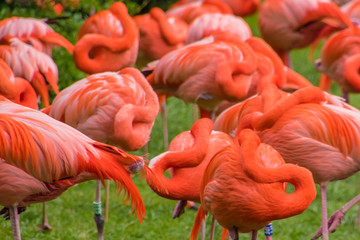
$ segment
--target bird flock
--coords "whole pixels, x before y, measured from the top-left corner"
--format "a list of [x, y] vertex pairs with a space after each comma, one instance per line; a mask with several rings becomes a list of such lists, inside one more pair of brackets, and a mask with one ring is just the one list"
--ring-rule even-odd
[[[350, 208], [360, 201], [360, 193], [328, 218], [326, 186], [331, 182], [345, 179], [360, 171], [360, 111], [352, 106], [348, 93], [360, 93], [360, 1], [293, 0], [179, 0], [166, 9], [155, 7], [145, 14], [130, 16], [125, 2], [116, 1], [108, 8], [95, 13], [86, 20], [78, 31], [77, 42], [73, 44], [52, 29], [49, 20], [14, 16], [0, 21], [0, 195], [1, 215], [10, 220], [14, 239], [21, 240], [19, 216], [30, 204], [43, 203], [43, 215], [42, 230], [51, 228], [46, 216], [45, 203], [58, 197], [70, 187], [91, 180], [97, 180], [94, 217], [99, 239], [104, 239], [104, 218], [101, 206], [101, 185], [110, 186], [108, 180], [115, 182], [119, 192], [123, 191], [140, 223], [145, 216], [146, 207], [138, 189], [131, 177], [141, 171], [149, 187], [160, 197], [178, 201], [171, 217], [180, 219], [186, 208], [198, 208], [192, 229], [185, 238], [197, 240], [201, 228], [201, 240], [206, 238], [206, 217], [212, 217], [209, 239], [214, 239], [215, 227], [222, 227], [221, 239], [239, 239], [239, 233], [250, 233], [250, 239], [257, 239], [257, 231], [265, 228], [266, 240], [272, 240], [272, 221], [303, 214], [317, 195], [315, 184], [319, 184], [321, 199], [321, 226], [313, 238], [328, 240], [339, 225]], [[169, 142], [167, 128], [167, 100], [172, 96], [194, 105], [194, 122], [191, 129], [186, 129]], [[59, 89], [58, 68], [51, 56], [53, 47], [63, 47], [71, 55], [77, 68], [88, 76], [63, 89]], [[322, 74], [316, 87], [306, 78], [292, 69], [290, 50], [310, 47], [310, 65]], [[129, 153], [143, 148], [146, 153], [150, 150], [147, 146], [157, 115], [162, 115], [164, 151], [150, 160]], [[254, 37], [248, 24], [242, 17], [257, 14], [261, 37]], [[340, 86], [342, 97], [329, 93], [332, 81]], [[319, 60], [311, 58], [320, 41], [324, 42]], [[60, 15], [65, 6], [57, 3], [53, 11]], [[50, 1], [35, 1], [40, 7]], [[105, 219], [109, 214], [106, 206]]]

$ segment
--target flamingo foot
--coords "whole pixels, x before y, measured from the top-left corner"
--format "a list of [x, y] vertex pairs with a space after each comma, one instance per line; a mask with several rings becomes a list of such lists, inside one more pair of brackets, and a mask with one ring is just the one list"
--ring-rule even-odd
[[187, 206], [187, 201], [185, 200], [179, 200], [173, 212], [173, 219], [180, 217], [185, 211], [185, 207]]
[[[337, 227], [339, 226], [342, 221], [343, 218], [345, 214], [342, 211], [338, 210], [337, 211], [333, 213], [330, 217], [328, 221], [328, 225], [329, 233], [331, 233], [335, 232]], [[314, 240], [322, 236], [322, 228], [320, 227], [319, 229], [312, 239], [313, 240]]]
[[39, 227], [38, 229], [41, 231], [48, 231], [52, 230], [52, 228], [49, 224], [47, 218], [46, 218]]

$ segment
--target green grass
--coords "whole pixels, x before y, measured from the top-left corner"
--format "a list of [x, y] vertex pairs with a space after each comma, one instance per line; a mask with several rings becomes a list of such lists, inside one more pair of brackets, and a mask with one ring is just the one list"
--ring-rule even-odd
[[[156, 195], [147, 185], [144, 179], [138, 174], [133, 178], [142, 196], [146, 209], [146, 216], [142, 224], [138, 222], [136, 216], [130, 213], [130, 206], [123, 204], [122, 196], [118, 197], [114, 184], [111, 185], [110, 210], [109, 221], [105, 224], [104, 239], [138, 239], [181, 240], [189, 238], [196, 212], [188, 209], [180, 219], [171, 219], [173, 209], [176, 205], [176, 201], [164, 199]], [[55, 200], [48, 202], [47, 206], [49, 222], [53, 227], [52, 231], [43, 233], [37, 230], [41, 220], [41, 204], [32, 204], [21, 216], [21, 230], [23, 239], [27, 240], [76, 239], [97, 239], [97, 234], [93, 216], [92, 203], [95, 197], [95, 182], [86, 182], [73, 187]], [[320, 195], [318, 195], [315, 200], [303, 214], [290, 218], [273, 222], [275, 240], [285, 240], [310, 239], [321, 224]], [[330, 183], [328, 189], [328, 213], [330, 214], [339, 208], [359, 192], [359, 184], [360, 180], [358, 174], [345, 180]], [[192, 107], [175, 98], [170, 98], [168, 103], [169, 117], [169, 134], [170, 140], [181, 132], [189, 129], [192, 125]], [[59, 67], [59, 82], [61, 90], [72, 82], [86, 76], [82, 73], [77, 71], [72, 61], [72, 57], [61, 48], [53, 52], [54, 58]], [[360, 236], [360, 229], [355, 224], [357, 208], [353, 208], [346, 215], [343, 222], [335, 233], [330, 235], [330, 239], [343, 240], [358, 240]], [[303, 75], [313, 83], [317, 84], [320, 74], [314, 70], [313, 63], [308, 61], [308, 49], [293, 51], [291, 55], [294, 63], [294, 69]], [[149, 145], [149, 160], [163, 151], [161, 121], [158, 116], [154, 126]], [[73, 13], [73, 17], [55, 28], [59, 32], [63, 32], [73, 42], [75, 41], [76, 31], [84, 19], [79, 15]], [[12, 233], [10, 222], [0, 219], [0, 239], [12, 239]], [[255, 36], [259, 36], [259, 32], [256, 26], [256, 15], [246, 19], [252, 27]], [[12, 14], [27, 16], [36, 14], [20, 8]], [[359, 108], [360, 104], [359, 97], [351, 94], [350, 98], [353, 105]], [[12, 13], [2, 5], [0, 18], [4, 18]], [[221, 229], [217, 224], [216, 233], [216, 239], [220, 239]], [[339, 89], [333, 84], [332, 92], [339, 95]], [[248, 239], [248, 234], [241, 234], [239, 239]], [[261, 230], [258, 239], [265, 239]], [[144, 154], [141, 150], [134, 153], [140, 155]], [[314, 57], [319, 57], [319, 48]], [[63, 30], [65, 25], [67, 30]]]

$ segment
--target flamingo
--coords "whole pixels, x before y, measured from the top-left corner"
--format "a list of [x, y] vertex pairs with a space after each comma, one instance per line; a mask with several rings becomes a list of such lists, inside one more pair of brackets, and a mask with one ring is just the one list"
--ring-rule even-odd
[[249, 26], [241, 17], [237, 17], [231, 14], [213, 13], [208, 13], [202, 15], [198, 17], [189, 25], [188, 36], [186, 42], [188, 44], [202, 39], [209, 36], [217, 34], [232, 34], [238, 38], [239, 40], [244, 41], [252, 36], [251, 30]]
[[234, 14], [238, 16], [245, 17], [254, 14], [258, 9], [260, 0], [221, 0], [224, 2], [231, 8]]
[[[89, 137], [97, 141], [117, 146], [124, 150], [131, 151], [137, 150], [144, 146], [149, 140], [151, 131], [156, 117], [159, 111], [159, 104], [157, 96], [145, 78], [140, 71], [134, 68], [125, 68], [118, 72], [107, 72], [94, 74], [76, 82], [63, 90], [56, 96], [51, 106], [42, 110], [55, 119], [59, 120], [73, 127]], [[98, 229], [99, 239], [102, 239], [104, 219], [102, 218], [101, 214], [95, 213], [95, 219]], [[96, 202], [101, 205], [101, 188], [100, 181], [97, 181], [97, 193]], [[108, 199], [105, 206], [108, 210]], [[107, 200], [109, 189], [107, 186]]]
[[360, 51], [360, 29], [356, 27], [351, 29], [346, 29], [336, 33], [327, 40], [323, 46], [321, 52], [321, 59], [316, 61], [315, 66], [317, 70], [323, 73], [320, 84], [323, 90], [329, 91], [331, 83], [331, 79], [338, 83], [341, 89], [343, 98], [345, 98], [346, 102], [349, 102], [348, 92], [360, 92], [360, 82], [358, 70], [359, 69]]
[[[312, 203], [316, 196], [316, 188], [310, 171], [302, 167], [296, 165], [285, 163], [280, 154], [269, 145], [261, 142], [259, 137], [251, 129], [243, 129], [233, 143], [223, 149], [211, 159], [206, 169], [201, 181], [200, 192], [201, 204], [193, 228], [191, 239], [195, 240], [200, 227], [200, 223], [207, 213], [211, 213], [221, 226], [228, 230], [230, 236], [234, 239], [238, 239], [238, 232], [252, 232], [252, 239], [257, 239], [257, 230], [263, 228], [272, 220], [287, 218], [300, 214]], [[295, 191], [290, 194], [286, 193], [284, 186], [285, 183], [290, 183], [295, 186]]]
[[208, 13], [216, 13], [233, 14], [232, 10], [227, 4], [220, 0], [181, 0], [176, 2], [170, 6], [166, 13], [168, 15], [174, 15], [182, 19], [189, 24], [195, 19], [203, 14]]
[[146, 212], [140, 194], [131, 179], [129, 174], [139, 172], [144, 166], [143, 158], [129, 154], [115, 147], [94, 141], [73, 128], [50, 117], [40, 112], [11, 102], [3, 97], [0, 97], [0, 118], [2, 130], [0, 137], [2, 147], [0, 165], [0, 181], [4, 184], [0, 184], [0, 204], [9, 210], [15, 239], [21, 239], [20, 233], [19, 218], [17, 212], [17, 207], [25, 207], [32, 203], [48, 201], [56, 198], [73, 185], [89, 180], [100, 179], [111, 179], [117, 183], [120, 190], [124, 187], [127, 198], [131, 198], [132, 208], [136, 213], [140, 223]]
[[45, 106], [49, 106], [49, 93], [48, 91], [49, 85], [57, 95], [59, 92], [57, 84], [58, 80], [58, 69], [52, 58], [46, 54], [19, 40], [19, 39], [11, 37], [11, 38], [6, 37], [0, 41], [4, 44], [0, 46], [0, 59], [4, 60], [10, 67], [13, 71], [16, 77], [22, 77], [29, 81], [35, 90], [41, 97], [42, 101]]
[[[229, 135], [218, 131], [212, 131], [213, 125], [211, 120], [206, 118], [202, 118], [195, 122], [190, 131], [183, 132], [175, 137], [172, 141], [167, 151], [157, 156], [151, 160], [149, 166], [153, 173], [146, 179], [149, 186], [160, 196], [168, 199], [179, 200], [173, 213], [173, 218], [179, 217], [184, 213], [184, 209], [188, 201], [196, 202], [200, 203], [200, 181], [207, 165], [212, 157], [230, 144], [232, 140]], [[169, 170], [171, 178], [169, 179], [164, 176], [165, 170]], [[157, 185], [160, 183], [162, 184], [162, 189]]]
[[323, 0], [306, 0], [299, 2], [288, 0], [267, 0], [260, 6], [258, 18], [260, 32], [263, 38], [281, 57], [286, 65], [291, 67], [291, 61], [289, 55], [289, 51], [292, 49], [302, 48], [311, 44], [318, 36], [323, 28], [329, 24], [338, 27], [353, 26], [348, 16], [343, 13], [340, 8], [333, 3]]
[[[250, 99], [236, 107], [239, 111], [229, 109], [221, 114], [214, 125], [216, 130], [223, 130], [227, 132], [233, 132], [233, 126], [239, 123], [238, 131], [247, 126], [255, 129], [261, 141], [274, 147], [282, 156], [287, 163], [297, 164], [308, 169], [312, 172], [315, 183], [319, 184], [321, 189], [322, 217], [322, 230], [323, 239], [328, 239], [327, 209], [326, 202], [326, 188], [329, 182], [343, 179], [348, 177], [360, 170], [359, 155], [356, 147], [359, 141], [358, 132], [360, 128], [360, 111], [340, 100], [336, 97], [325, 93], [315, 87], [308, 87], [278, 98], [270, 97], [270, 101], [250, 104]], [[267, 103], [265, 110], [261, 111], [261, 105]]]
[[147, 77], [150, 83], [156, 91], [180, 98], [186, 102], [196, 103], [202, 108], [208, 111], [213, 111], [222, 100], [226, 99], [230, 100], [237, 99], [243, 99], [251, 94], [252, 86], [252, 75], [256, 70], [256, 57], [254, 51], [246, 43], [227, 36], [211, 36], [182, 48], [171, 52], [167, 54], [159, 60], [155, 67], [153, 72]]
[[183, 20], [175, 16], [167, 16], [161, 8], [153, 7], [148, 14], [134, 16], [133, 19], [138, 27], [140, 32], [139, 49], [136, 64], [138, 68], [141, 68], [151, 61], [159, 59], [167, 53], [173, 50], [183, 47], [187, 36], [188, 26]]
[[10, 35], [18, 38], [26, 43], [30, 44], [38, 50], [43, 52], [51, 56], [52, 51], [52, 47], [56, 46], [60, 46], [65, 48], [72, 55], [74, 46], [65, 38], [61, 35], [57, 33], [46, 23], [46, 19], [41, 19], [18, 17], [13, 17], [7, 18], [0, 21], [0, 39]]
[[1, 81], [0, 88], [0, 94], [10, 100], [18, 104], [34, 109], [38, 109], [37, 96], [35, 91], [28, 81], [22, 78], [15, 77], [14, 73], [12, 71], [8, 65], [0, 58], [0, 77]]
[[80, 70], [90, 74], [108, 71], [117, 71], [125, 67], [130, 67], [134, 65], [137, 57], [139, 41], [139, 31], [133, 19], [129, 16], [126, 5], [121, 2], [115, 2], [109, 9], [98, 12], [86, 20], [78, 32], [78, 40], [74, 48], [74, 60], [77, 67]]

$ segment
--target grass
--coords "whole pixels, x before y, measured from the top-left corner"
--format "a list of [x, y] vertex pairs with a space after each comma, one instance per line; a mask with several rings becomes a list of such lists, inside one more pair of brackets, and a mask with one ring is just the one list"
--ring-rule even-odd
[[[171, 218], [173, 209], [176, 205], [176, 201], [164, 199], [156, 195], [147, 185], [144, 179], [138, 174], [133, 178], [142, 196], [146, 209], [146, 216], [142, 224], [138, 222], [136, 216], [130, 213], [130, 206], [123, 203], [122, 197], [118, 197], [114, 184], [111, 185], [110, 210], [109, 221], [105, 224], [104, 239], [117, 239], [121, 240], [134, 239], [182, 240], [189, 238], [196, 212], [189, 210], [180, 218], [175, 220]], [[97, 239], [97, 234], [93, 216], [92, 202], [95, 197], [95, 182], [86, 182], [73, 187], [55, 200], [48, 202], [47, 206], [49, 222], [53, 227], [52, 231], [43, 233], [37, 230], [41, 220], [41, 204], [32, 204], [21, 216], [21, 230], [23, 239], [27, 240], [76, 239]], [[303, 214], [290, 218], [273, 222], [274, 230], [273, 238], [277, 240], [300, 239], [310, 239], [321, 224], [320, 195], [318, 195], [315, 200]], [[330, 183], [328, 189], [328, 214], [334, 212], [359, 192], [359, 174], [344, 180]], [[175, 98], [170, 98], [168, 103], [169, 115], [169, 136], [171, 140], [181, 132], [189, 129], [192, 125], [192, 107]], [[83, 78], [84, 74], [76, 70], [71, 57], [64, 51], [60, 49], [54, 52], [54, 58], [59, 67], [59, 79], [60, 88], [65, 88], [70, 82]], [[330, 239], [343, 240], [358, 240], [360, 236], [360, 229], [355, 224], [357, 208], [353, 208], [346, 215], [343, 222], [335, 233], [330, 235]], [[294, 69], [316, 85], [320, 75], [315, 71], [312, 62], [309, 62], [307, 57], [309, 49], [292, 51], [291, 57], [294, 63]], [[151, 136], [148, 159], [150, 159], [164, 151], [162, 139], [161, 120], [157, 118]], [[0, 219], [0, 238], [5, 240], [12, 239], [12, 233], [10, 222]], [[254, 35], [259, 36], [259, 32], [256, 26], [256, 15], [246, 19], [252, 28]], [[81, 18], [76, 14], [69, 20], [68, 28], [81, 25]], [[359, 108], [360, 104], [359, 97], [351, 94], [350, 98], [353, 105]], [[70, 40], [74, 43], [76, 33], [67, 31]], [[221, 229], [218, 224], [216, 231], [216, 239], [220, 239]], [[339, 95], [339, 89], [333, 84], [332, 92]], [[239, 239], [248, 239], [248, 234], [241, 234]], [[29, 12], [20, 9], [16, 12], [25, 15]], [[265, 239], [261, 230], [258, 236], [260, 240]], [[133, 153], [139, 155], [143, 154], [142, 150]], [[0, 12], [10, 14], [2, 8]], [[319, 57], [319, 49], [314, 56]]]

